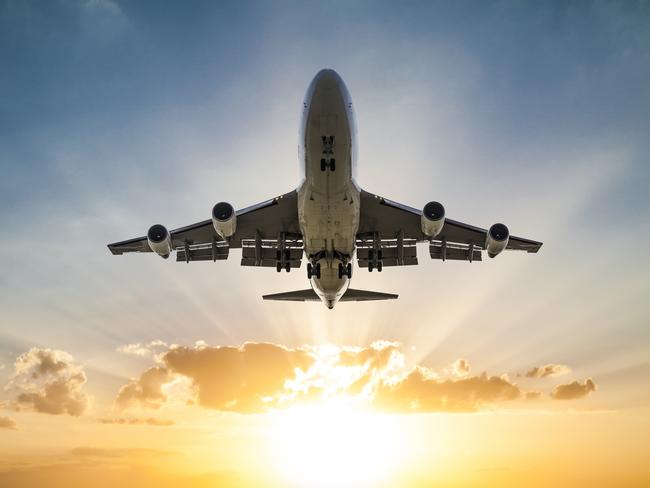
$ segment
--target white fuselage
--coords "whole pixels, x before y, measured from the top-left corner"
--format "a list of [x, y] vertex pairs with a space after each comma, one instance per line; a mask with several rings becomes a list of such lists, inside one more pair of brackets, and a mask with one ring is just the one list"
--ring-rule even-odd
[[339, 266], [351, 263], [355, 249], [355, 239], [359, 223], [360, 191], [354, 180], [356, 172], [356, 125], [350, 95], [341, 77], [334, 70], [322, 70], [315, 76], [308, 89], [304, 100], [299, 145], [300, 162], [304, 170], [304, 178], [298, 189], [298, 208], [299, 222], [303, 238], [306, 258], [315, 267], [320, 263], [320, 278], [312, 276], [311, 281], [312, 287], [328, 307], [332, 308], [345, 292], [349, 284], [348, 276], [339, 274]]

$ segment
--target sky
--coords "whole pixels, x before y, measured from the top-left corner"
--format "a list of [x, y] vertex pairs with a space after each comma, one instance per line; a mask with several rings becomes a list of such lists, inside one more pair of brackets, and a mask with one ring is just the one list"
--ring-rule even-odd
[[[482, 486], [648, 486], [650, 482], [650, 303], [650, 260], [644, 246], [650, 237], [650, 1], [525, 2], [521, 1], [451, 2], [160, 2], [117, 0], [0, 0], [0, 403], [0, 485], [5, 486], [273, 486]], [[449, 217], [483, 227], [504, 221], [513, 234], [544, 242], [539, 254], [509, 253], [478, 263], [433, 261], [418, 247], [420, 266], [354, 274], [354, 287], [400, 294], [398, 301], [341, 304], [331, 311], [318, 303], [263, 303], [262, 294], [306, 288], [305, 273], [239, 267], [237, 255], [218, 263], [178, 263], [151, 255], [112, 256], [105, 244], [142, 235], [155, 222], [174, 228], [206, 219], [218, 200], [242, 208], [296, 188], [301, 177], [296, 148], [302, 99], [309, 82], [321, 68], [334, 68], [346, 82], [355, 104], [359, 134], [359, 186], [418, 209], [431, 200], [443, 202]]]

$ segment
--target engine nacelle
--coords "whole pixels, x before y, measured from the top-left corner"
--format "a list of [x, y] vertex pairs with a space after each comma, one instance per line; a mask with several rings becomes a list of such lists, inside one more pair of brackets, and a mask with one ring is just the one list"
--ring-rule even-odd
[[228, 238], [234, 235], [236, 231], [236, 214], [234, 208], [228, 202], [219, 202], [213, 207], [212, 214], [212, 219], [213, 225], [217, 233], [224, 239]]
[[486, 240], [486, 247], [487, 253], [490, 258], [493, 258], [506, 248], [509, 238], [509, 231], [506, 225], [500, 223], [496, 223], [489, 228]]
[[148, 244], [151, 250], [167, 260], [172, 250], [172, 244], [170, 235], [167, 229], [162, 224], [155, 224], [148, 229], [147, 236]]
[[433, 201], [426, 204], [423, 210], [421, 218], [421, 228], [424, 235], [430, 238], [434, 237], [440, 233], [444, 225], [445, 219], [445, 210], [443, 204]]

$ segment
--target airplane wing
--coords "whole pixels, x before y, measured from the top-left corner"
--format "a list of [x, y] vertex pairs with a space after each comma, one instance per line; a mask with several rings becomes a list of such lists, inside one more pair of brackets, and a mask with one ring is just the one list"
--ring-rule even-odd
[[[226, 241], [216, 233], [211, 219], [210, 219], [169, 231], [173, 250], [177, 251], [177, 261], [196, 261], [226, 259], [230, 248], [243, 248], [242, 265], [269, 266], [276, 266], [276, 251], [281, 247], [288, 252], [287, 258], [292, 262], [290, 267], [299, 266], [295, 261], [300, 259], [302, 252], [302, 238], [299, 227], [297, 209], [297, 194], [295, 190], [290, 192], [243, 209], [236, 211], [236, 233]], [[133, 252], [151, 252], [146, 236], [113, 243], [108, 245], [109, 250], [115, 255]]]
[[[422, 232], [421, 223], [422, 211], [362, 190], [360, 209], [360, 222], [357, 239], [359, 265], [366, 268], [373, 257], [373, 249], [376, 253], [381, 248], [383, 266], [418, 264], [414, 245], [418, 242], [430, 241], [430, 257], [437, 259], [481, 260], [481, 252], [485, 247], [488, 230], [446, 218], [442, 230], [432, 241]], [[520, 250], [535, 253], [543, 246], [541, 242], [510, 235], [506, 250]]]

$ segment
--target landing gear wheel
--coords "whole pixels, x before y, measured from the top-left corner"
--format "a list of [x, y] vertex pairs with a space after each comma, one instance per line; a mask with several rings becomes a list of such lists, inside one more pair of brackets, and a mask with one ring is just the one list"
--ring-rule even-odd
[[368, 264], [368, 271], [371, 272], [373, 271], [373, 265], [370, 261]]
[[290, 272], [291, 268], [291, 264], [286, 262], [285, 267], [286, 272]]
[[383, 263], [381, 262], [380, 261], [377, 265], [377, 271], [380, 272], [381, 272], [383, 267]]
[[351, 279], [352, 275], [352, 267], [351, 263], [348, 263], [347, 266], [347, 275], [348, 279]]
[[327, 163], [325, 159], [323, 159], [325, 158], [321, 159], [321, 171], [325, 171], [327, 167]]
[[308, 279], [311, 279], [313, 274], [312, 265], [313, 264], [309, 263], [307, 265], [307, 275]]
[[330, 158], [329, 167], [332, 172], [336, 171], [335, 170], [335, 160], [333, 157], [331, 160]]
[[281, 272], [282, 268], [282, 266], [280, 262], [279, 261], [276, 265], [276, 270], [278, 273]]
[[342, 279], [344, 273], [343, 268], [343, 264], [341, 263], [339, 263], [338, 268], [338, 278], [341, 279]]
[[316, 265], [316, 270], [315, 275], [317, 279], [320, 279], [321, 277], [321, 265], [322, 264], [318, 263]]

